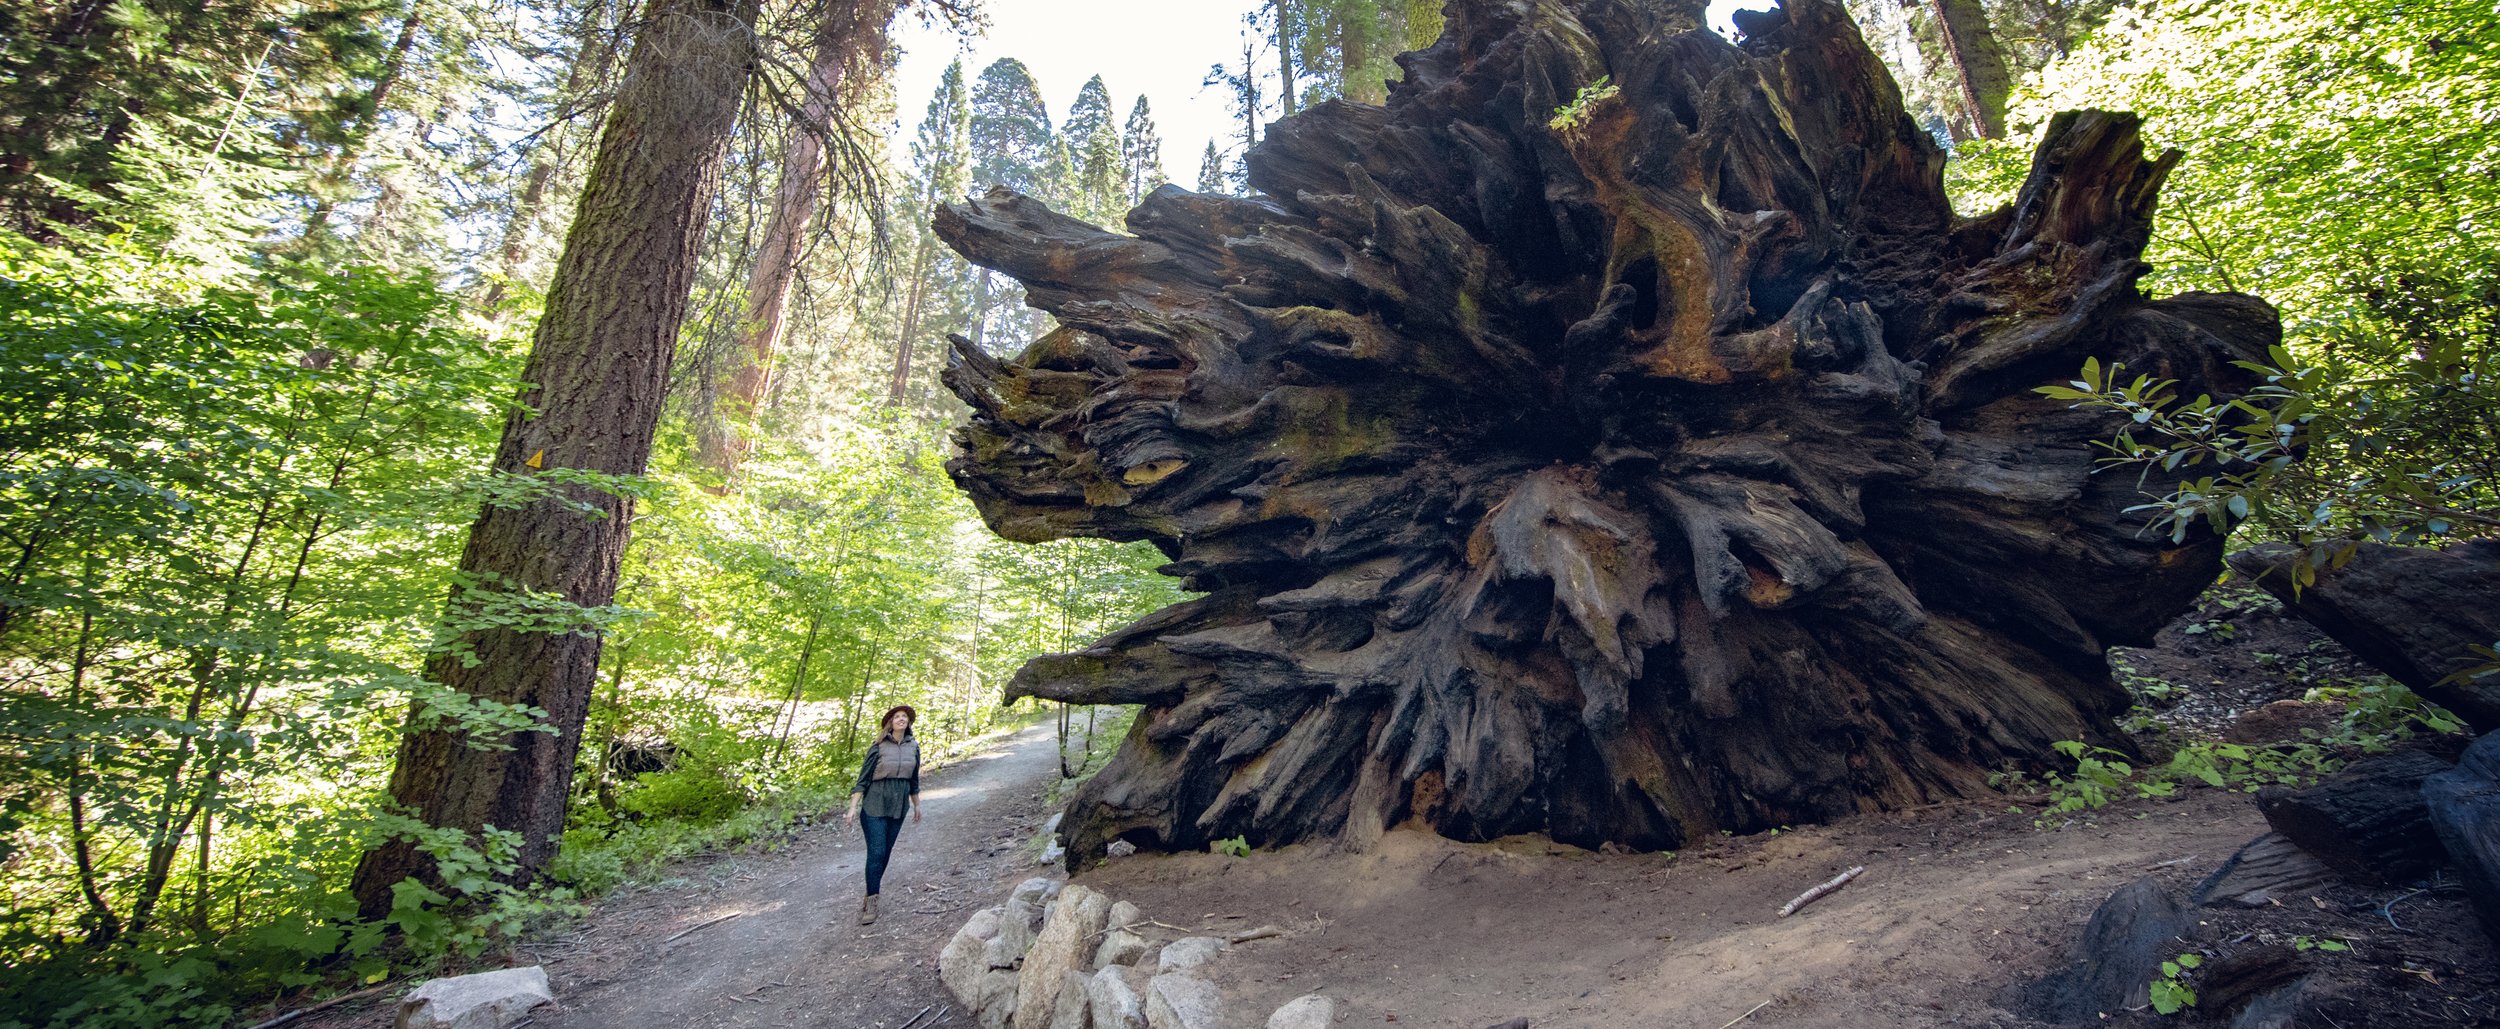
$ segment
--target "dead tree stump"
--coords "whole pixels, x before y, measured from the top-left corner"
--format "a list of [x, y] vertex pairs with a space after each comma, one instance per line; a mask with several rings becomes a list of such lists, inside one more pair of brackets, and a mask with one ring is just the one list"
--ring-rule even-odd
[[958, 342], [945, 381], [974, 408], [950, 471], [1004, 537], [1152, 540], [1200, 598], [1158, 612], [1077, 653], [1036, 658], [1012, 680], [1008, 695], [1147, 707], [1115, 760], [1071, 801], [1069, 861], [1097, 861], [1112, 838], [1175, 850], [1241, 834], [1260, 847], [1334, 833], [1360, 840], [1409, 819], [1457, 839], [1541, 831], [1570, 844], [1668, 848], [1715, 829], [1745, 831], [1974, 794], [1998, 768], [2041, 766], [2056, 740], [2112, 741], [2125, 698], [2106, 672], [2105, 647], [2144, 642], [2217, 574], [2221, 540], [2142, 535], [2133, 477], [2091, 475], [2109, 419], [2031, 393], [2096, 357], [2223, 395], [2245, 388], [2230, 360], [2259, 358], [2280, 333], [2276, 312], [2251, 296], [2199, 294], [2147, 301], [2137, 289], [2157, 189], [2176, 154], [2146, 158], [2132, 116], [2082, 111], [2057, 118], [2014, 205], [1973, 220], [1955, 217], [1941, 188], [1942, 157], [1836, 3], [1794, 0], [1734, 45], [1702, 27], [1701, 7], [1605, 0], [1453, 3], [1445, 36], [1412, 55], [1385, 108], [1335, 101], [1279, 123], [1250, 158], [1253, 199], [1157, 190], [1109, 234], [1003, 189], [937, 213], [938, 233], [968, 258], [1017, 278], [1060, 325], [1010, 362]]

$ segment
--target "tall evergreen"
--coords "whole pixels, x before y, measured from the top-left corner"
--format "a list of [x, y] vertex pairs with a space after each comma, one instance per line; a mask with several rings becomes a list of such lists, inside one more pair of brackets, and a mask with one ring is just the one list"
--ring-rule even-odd
[[48, 239], [50, 221], [82, 222], [92, 215], [76, 201], [76, 190], [115, 195], [123, 178], [116, 151], [152, 126], [158, 133], [230, 142], [235, 125], [246, 120], [307, 151], [330, 152], [373, 124], [365, 105], [397, 75], [389, 56], [408, 22], [407, 9], [336, 0], [274, 6], [145, 0], [0, 5], [0, 223]]
[[[1054, 131], [1038, 86], [1023, 62], [1005, 57], [984, 69], [972, 90], [970, 133], [974, 190], [1000, 185], [1047, 200], [1060, 200], [1068, 177], [1066, 148]], [[994, 295], [994, 276], [985, 268], [979, 274], [974, 287], [974, 313], [970, 335], [976, 345], [992, 347], [1020, 345], [1018, 337], [1039, 326], [1039, 315], [1019, 310], [1011, 295]]]
[[1160, 137], [1146, 96], [1141, 94], [1137, 98], [1125, 123], [1121, 141], [1124, 185], [1127, 203], [1132, 206], [1168, 178], [1162, 166]]
[[992, 63], [980, 75], [972, 92], [969, 136], [973, 154], [972, 179], [977, 188], [1000, 184], [1029, 194], [1041, 194], [1047, 183], [1045, 171], [1054, 137], [1051, 121], [1037, 84], [1023, 62], [1008, 57]]
[[[634, 506], [628, 495], [575, 480], [545, 482], [543, 472], [635, 477], [645, 472], [656, 433], [666, 380], [736, 115], [754, 68], [742, 35], [720, 26], [753, 26], [758, 0], [650, 0], [621, 91], [610, 102], [596, 157], [523, 372], [528, 387], [507, 418], [492, 469], [501, 476], [543, 486], [533, 497], [485, 506], [470, 531], [449, 623], [463, 630], [458, 643], [429, 659], [426, 677], [457, 696], [544, 709], [550, 732], [515, 732], [486, 750], [446, 726], [433, 703], [413, 705], [390, 784], [392, 797], [428, 824], [481, 837], [490, 829], [517, 834], [516, 876], [534, 878], [555, 855], [600, 655], [598, 612], [613, 600]], [[404, 835], [365, 855], [354, 875], [354, 894], [365, 917], [388, 915], [403, 878], [435, 878], [434, 858]], [[516, 622], [486, 614], [501, 609], [538, 611], [537, 619]]]
[[1228, 194], [1234, 191], [1227, 175], [1225, 157], [1211, 138], [1207, 143], [1202, 157], [1196, 191], [1205, 194]]
[[1063, 137], [1076, 143], [1087, 140], [1100, 130], [1112, 127], [1111, 97], [1100, 75], [1094, 75], [1082, 86], [1062, 124]]
[[970, 308], [969, 283], [961, 260], [937, 243], [929, 225], [936, 205], [962, 198], [970, 184], [972, 107], [961, 60], [956, 60], [946, 70], [928, 106], [911, 147], [913, 191], [902, 221], [912, 233], [912, 260], [888, 386], [888, 403], [901, 406], [909, 398], [916, 351], [934, 338], [960, 327]]

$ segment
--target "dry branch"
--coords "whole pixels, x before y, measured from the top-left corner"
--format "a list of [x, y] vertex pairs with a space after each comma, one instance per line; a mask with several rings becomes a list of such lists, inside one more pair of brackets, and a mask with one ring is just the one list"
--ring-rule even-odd
[[1777, 916], [1785, 918], [1810, 903], [1838, 890], [1864, 871], [1865, 865], [1851, 867], [1832, 878], [1807, 890], [1780, 908]]

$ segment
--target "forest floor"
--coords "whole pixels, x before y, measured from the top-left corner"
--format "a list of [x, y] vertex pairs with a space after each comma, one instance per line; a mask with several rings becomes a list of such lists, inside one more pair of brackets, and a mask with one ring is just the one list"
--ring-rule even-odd
[[[1706, 842], [1673, 854], [1594, 853], [1526, 836], [1473, 845], [1400, 830], [1366, 853], [1310, 844], [1248, 855], [1143, 855], [1109, 861], [1077, 879], [1180, 931], [1217, 936], [1274, 923], [1286, 934], [1240, 944], [1202, 972], [1223, 990], [1227, 1024], [1257, 1028], [1279, 1004], [1309, 992], [1336, 998], [1342, 1024], [1480, 1028], [1524, 1017], [1530, 1027], [1792, 1027], [2028, 1029], [2026, 991], [2063, 963], [2091, 912], [2117, 888], [2150, 875], [2180, 898], [2267, 826], [2246, 793], [2197, 788], [2037, 824], [2038, 809], [1982, 800]], [[586, 920], [520, 951], [519, 963], [546, 963], [562, 1008], [538, 1012], [535, 1027], [820, 1026], [972, 1026], [936, 979], [934, 956], [958, 924], [1029, 875], [1058, 873], [1030, 863], [1056, 756], [1047, 724], [930, 776], [924, 794], [927, 822], [906, 828], [886, 885], [886, 917], [872, 928], [854, 925], [862, 850], [856, 829], [819, 825], [775, 853], [721, 855], [686, 863], [671, 884], [608, 898]], [[2294, 1025], [2332, 1028], [2500, 1025], [2500, 951], [2479, 931], [2456, 887], [2432, 884], [2327, 884], [2259, 910], [2201, 908], [2193, 945], [2216, 956], [2308, 938], [2347, 941], [2350, 951], [2302, 953], [2311, 980]], [[2132, 669], [2178, 686], [2163, 717], [2175, 736], [2292, 731], [2321, 713], [2277, 705], [2266, 719], [2241, 716], [2351, 668], [2306, 626], [2230, 600], [2211, 601], [2164, 632], [2160, 647], [2123, 655]], [[2229, 1025], [2194, 1009], [2168, 1019], [2144, 1010], [2110, 1012], [2103, 1025], [2152, 1027]], [[1782, 902], [1856, 864], [1864, 874], [1791, 918], [1776, 917]], [[362, 1029], [390, 1024], [387, 1005], [313, 1024]]]

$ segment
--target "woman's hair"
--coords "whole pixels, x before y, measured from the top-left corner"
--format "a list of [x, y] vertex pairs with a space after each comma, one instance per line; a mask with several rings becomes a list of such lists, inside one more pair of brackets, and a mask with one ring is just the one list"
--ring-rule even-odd
[[[890, 729], [891, 720], [898, 712], [909, 717], [911, 724], [916, 725], [917, 721], [917, 714], [915, 709], [909, 705], [897, 705], [884, 713], [878, 721], [880, 736], [885, 735]], [[908, 726], [905, 731], [909, 732]]]

